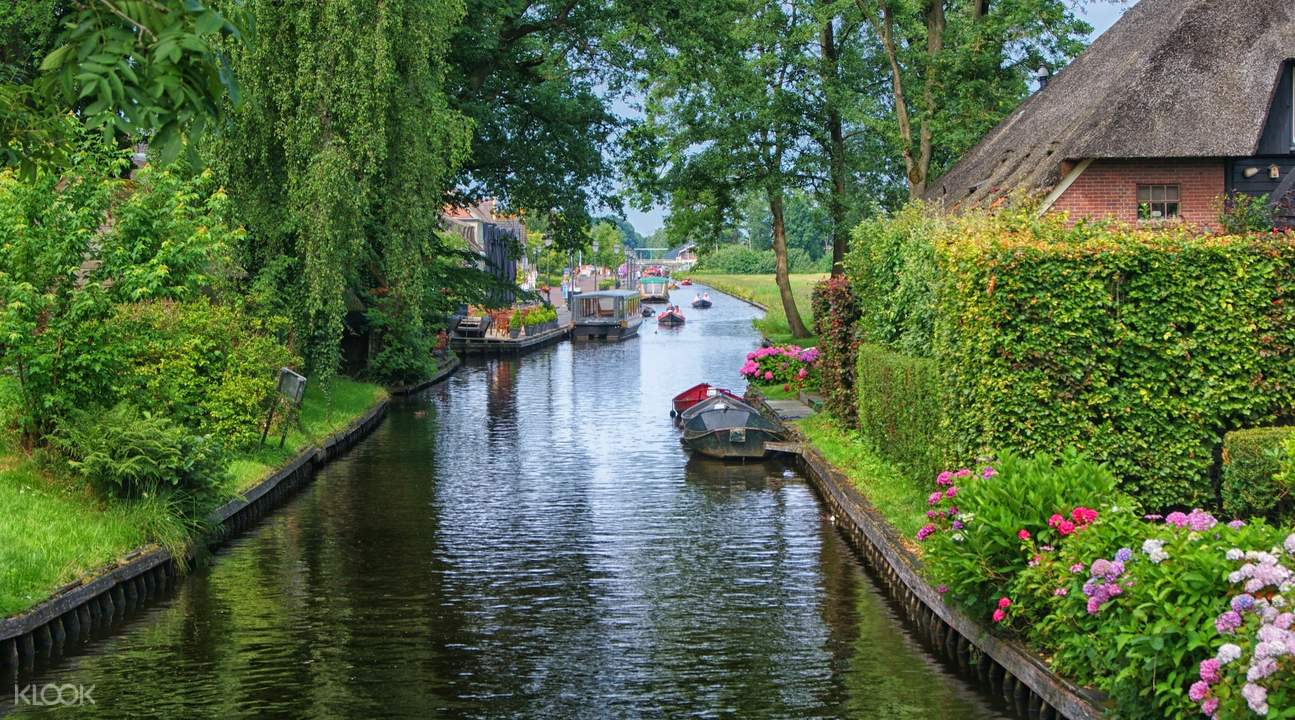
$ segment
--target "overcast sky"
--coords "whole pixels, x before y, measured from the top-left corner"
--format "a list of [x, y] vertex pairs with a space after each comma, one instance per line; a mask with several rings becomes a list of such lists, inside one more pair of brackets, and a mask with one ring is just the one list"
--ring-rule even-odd
[[[1079, 11], [1080, 16], [1085, 18], [1094, 29], [1092, 37], [1097, 37], [1114, 23], [1127, 6], [1136, 4], [1137, 0], [1131, 0], [1127, 3], [1092, 0], [1085, 9]], [[627, 218], [640, 234], [647, 235], [661, 227], [664, 219], [664, 209], [656, 208], [648, 212], [640, 212], [627, 207], [626, 212]]]

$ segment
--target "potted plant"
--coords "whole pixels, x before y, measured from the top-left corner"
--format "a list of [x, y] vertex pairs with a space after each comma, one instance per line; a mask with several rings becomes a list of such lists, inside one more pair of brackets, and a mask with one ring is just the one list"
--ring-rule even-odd
[[509, 325], [509, 337], [515, 339], [520, 336], [525, 318], [525, 311], [520, 309], [515, 311], [511, 315]]

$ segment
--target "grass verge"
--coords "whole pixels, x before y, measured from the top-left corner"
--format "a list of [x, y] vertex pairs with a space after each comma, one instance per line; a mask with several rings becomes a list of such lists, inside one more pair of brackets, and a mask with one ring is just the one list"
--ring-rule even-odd
[[[756, 303], [766, 308], [766, 316], [753, 323], [771, 342], [778, 344], [793, 344], [808, 346], [817, 344], [816, 338], [792, 338], [774, 275], [714, 275], [704, 274], [689, 276], [695, 281], [747, 301]], [[797, 308], [808, 328], [812, 329], [813, 322], [811, 297], [814, 286], [829, 276], [825, 274], [794, 274], [789, 277]]]
[[869, 441], [855, 432], [840, 428], [830, 416], [820, 413], [795, 422], [796, 427], [814, 447], [818, 449], [829, 463], [844, 473], [857, 488], [904, 538], [913, 538], [925, 522], [927, 494], [895, 465], [882, 458]]
[[[61, 586], [116, 561], [134, 549], [153, 543], [174, 549], [182, 548], [199, 528], [185, 521], [165, 498], [124, 501], [103, 500], [79, 482], [46, 470], [37, 458], [20, 449], [11, 434], [0, 432], [0, 531], [0, 617], [10, 616], [42, 601]], [[263, 448], [235, 456], [230, 465], [224, 501], [256, 484], [304, 449], [347, 427], [387, 394], [380, 386], [338, 377], [309, 388], [303, 402], [300, 427], [289, 432], [284, 449], [278, 449], [276, 437]], [[11, 425], [4, 400], [9, 388], [0, 377], [0, 428]]]

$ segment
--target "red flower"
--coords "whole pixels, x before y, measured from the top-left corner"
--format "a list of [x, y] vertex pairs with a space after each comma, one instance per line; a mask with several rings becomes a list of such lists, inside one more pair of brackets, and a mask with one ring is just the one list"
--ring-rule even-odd
[[1027, 530], [1023, 529], [1017, 533], [1018, 538], [1024, 541], [1030, 539], [1030, 534]]

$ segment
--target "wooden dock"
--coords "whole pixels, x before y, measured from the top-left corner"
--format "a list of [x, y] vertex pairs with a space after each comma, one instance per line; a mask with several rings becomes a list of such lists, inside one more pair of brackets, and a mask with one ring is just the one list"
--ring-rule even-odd
[[451, 337], [451, 347], [460, 355], [510, 355], [521, 354], [541, 348], [569, 337], [574, 327], [570, 313], [564, 310], [559, 310], [559, 325], [555, 328], [531, 335], [525, 334], [515, 338], [505, 335], [490, 333], [483, 337], [464, 337], [456, 335]]

